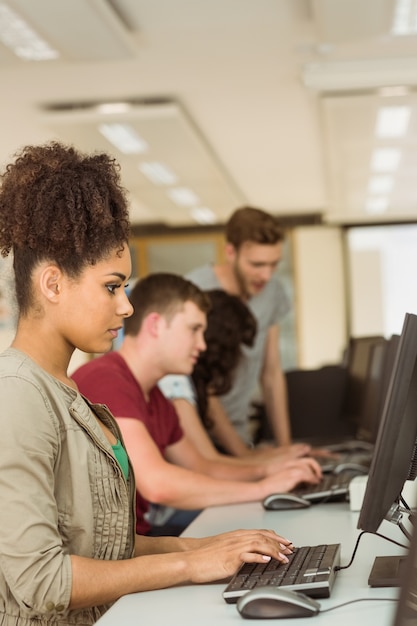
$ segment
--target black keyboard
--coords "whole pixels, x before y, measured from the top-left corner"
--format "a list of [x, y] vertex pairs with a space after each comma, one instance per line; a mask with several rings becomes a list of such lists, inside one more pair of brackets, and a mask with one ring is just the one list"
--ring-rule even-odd
[[353, 439], [355, 440], [348, 440], [337, 443], [329, 444], [324, 446], [328, 451], [336, 453], [372, 453], [374, 449], [374, 444], [367, 441]]
[[290, 492], [298, 496], [303, 498], [312, 503], [326, 502], [347, 497], [349, 490], [349, 485], [352, 479], [362, 473], [354, 470], [347, 470], [338, 474], [324, 474], [322, 479], [318, 484], [301, 486], [294, 489]]
[[238, 598], [252, 589], [262, 586], [284, 587], [289, 590], [299, 591], [312, 597], [324, 598], [330, 596], [337, 570], [340, 565], [340, 544], [330, 544], [326, 545], [298, 547], [289, 558], [289, 564], [284, 564], [274, 559], [267, 563], [244, 563], [235, 574], [223, 592], [223, 598], [228, 603], [236, 603]]

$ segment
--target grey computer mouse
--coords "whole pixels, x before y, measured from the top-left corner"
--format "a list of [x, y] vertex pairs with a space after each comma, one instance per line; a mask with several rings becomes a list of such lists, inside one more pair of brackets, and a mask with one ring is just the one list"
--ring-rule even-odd
[[369, 472], [369, 466], [360, 463], [352, 462], [346, 461], [348, 462], [342, 462], [334, 466], [333, 471], [336, 474], [340, 474], [344, 472], [349, 471], [355, 472], [360, 475], [367, 475]]
[[310, 617], [318, 614], [321, 607], [318, 602], [302, 593], [275, 587], [259, 587], [248, 592], [239, 598], [237, 604], [237, 609], [242, 617], [250, 619], [268, 619], [287, 618]]
[[311, 506], [311, 503], [307, 500], [300, 496], [298, 496], [292, 493], [274, 493], [276, 494], [271, 494], [264, 499], [262, 503], [264, 508], [267, 510], [281, 510], [292, 509], [305, 508]]

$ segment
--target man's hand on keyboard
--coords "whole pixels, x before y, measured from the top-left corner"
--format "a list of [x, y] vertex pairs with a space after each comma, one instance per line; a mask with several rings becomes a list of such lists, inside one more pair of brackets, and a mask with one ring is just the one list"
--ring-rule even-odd
[[[274, 457], [270, 457], [266, 463], [264, 463], [265, 473], [266, 476], [271, 476], [283, 471], [285, 472], [288, 468], [300, 467], [297, 461], [299, 461], [307, 458], [314, 459], [314, 456], [309, 453], [315, 450], [307, 446], [305, 448], [307, 452], [306, 454], [301, 454], [296, 456], [292, 454], [282, 455], [277, 455]], [[307, 467], [311, 468], [314, 475], [311, 479], [313, 481], [316, 474], [320, 480], [321, 479], [322, 465], [321, 456], [313, 463], [307, 463]], [[304, 466], [306, 465], [303, 461], [300, 466]], [[300, 446], [299, 451], [303, 450]], [[332, 458], [336, 455], [331, 454]], [[307, 482], [312, 482], [307, 479]]]
[[300, 483], [315, 484], [319, 483], [322, 478], [322, 469], [315, 459], [308, 457], [288, 460], [280, 465], [276, 472], [259, 482], [263, 489], [266, 488], [265, 497], [271, 493], [275, 493], [291, 491]]
[[188, 545], [184, 547], [186, 551], [183, 555], [187, 562], [186, 566], [190, 573], [190, 582], [201, 583], [219, 580], [233, 575], [243, 562], [254, 563], [267, 563], [271, 557], [283, 563], [289, 562], [287, 556], [293, 552], [293, 546], [291, 542], [270, 530], [237, 530], [212, 537], [200, 539], [185, 539]]

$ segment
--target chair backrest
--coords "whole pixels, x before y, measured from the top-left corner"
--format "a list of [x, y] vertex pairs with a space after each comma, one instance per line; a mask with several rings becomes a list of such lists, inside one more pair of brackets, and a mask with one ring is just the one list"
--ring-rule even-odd
[[341, 435], [349, 435], [346, 431], [346, 424], [342, 419], [342, 410], [346, 391], [347, 377], [347, 368], [337, 365], [329, 365], [318, 369], [310, 370], [293, 370], [286, 372], [289, 411], [291, 419], [292, 435], [294, 439], [311, 440], [314, 444], [314, 439], [321, 441], [325, 438], [333, 439]]

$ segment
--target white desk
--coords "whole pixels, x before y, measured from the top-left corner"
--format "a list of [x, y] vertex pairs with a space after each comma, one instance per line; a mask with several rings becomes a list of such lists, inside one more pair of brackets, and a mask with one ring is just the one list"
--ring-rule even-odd
[[[350, 511], [347, 503], [330, 503], [296, 511], [266, 512], [259, 503], [208, 508], [187, 529], [184, 536], [205, 536], [239, 528], [271, 528], [293, 541], [295, 545], [314, 545], [322, 543], [341, 543], [341, 566], [349, 562], [360, 531], [356, 528], [358, 514]], [[264, 620], [242, 620], [234, 605], [226, 604], [221, 595], [226, 583], [186, 586], [155, 591], [132, 594], [122, 598], [97, 622], [99, 626], [160, 626], [164, 624], [188, 626], [231, 626], [239, 624], [268, 623]], [[404, 551], [390, 542], [370, 534], [365, 534], [361, 539], [354, 561], [349, 569], [338, 572], [330, 599], [319, 599], [323, 609], [355, 598], [397, 598], [398, 588], [368, 588], [367, 580], [375, 556], [400, 554]], [[380, 626], [391, 626], [396, 602], [361, 602], [313, 617], [317, 626], [352, 626], [368, 626], [376, 623]], [[401, 531], [393, 525], [385, 521], [380, 532], [403, 543]], [[283, 626], [293, 626], [301, 620], [288, 619], [279, 621]]]

